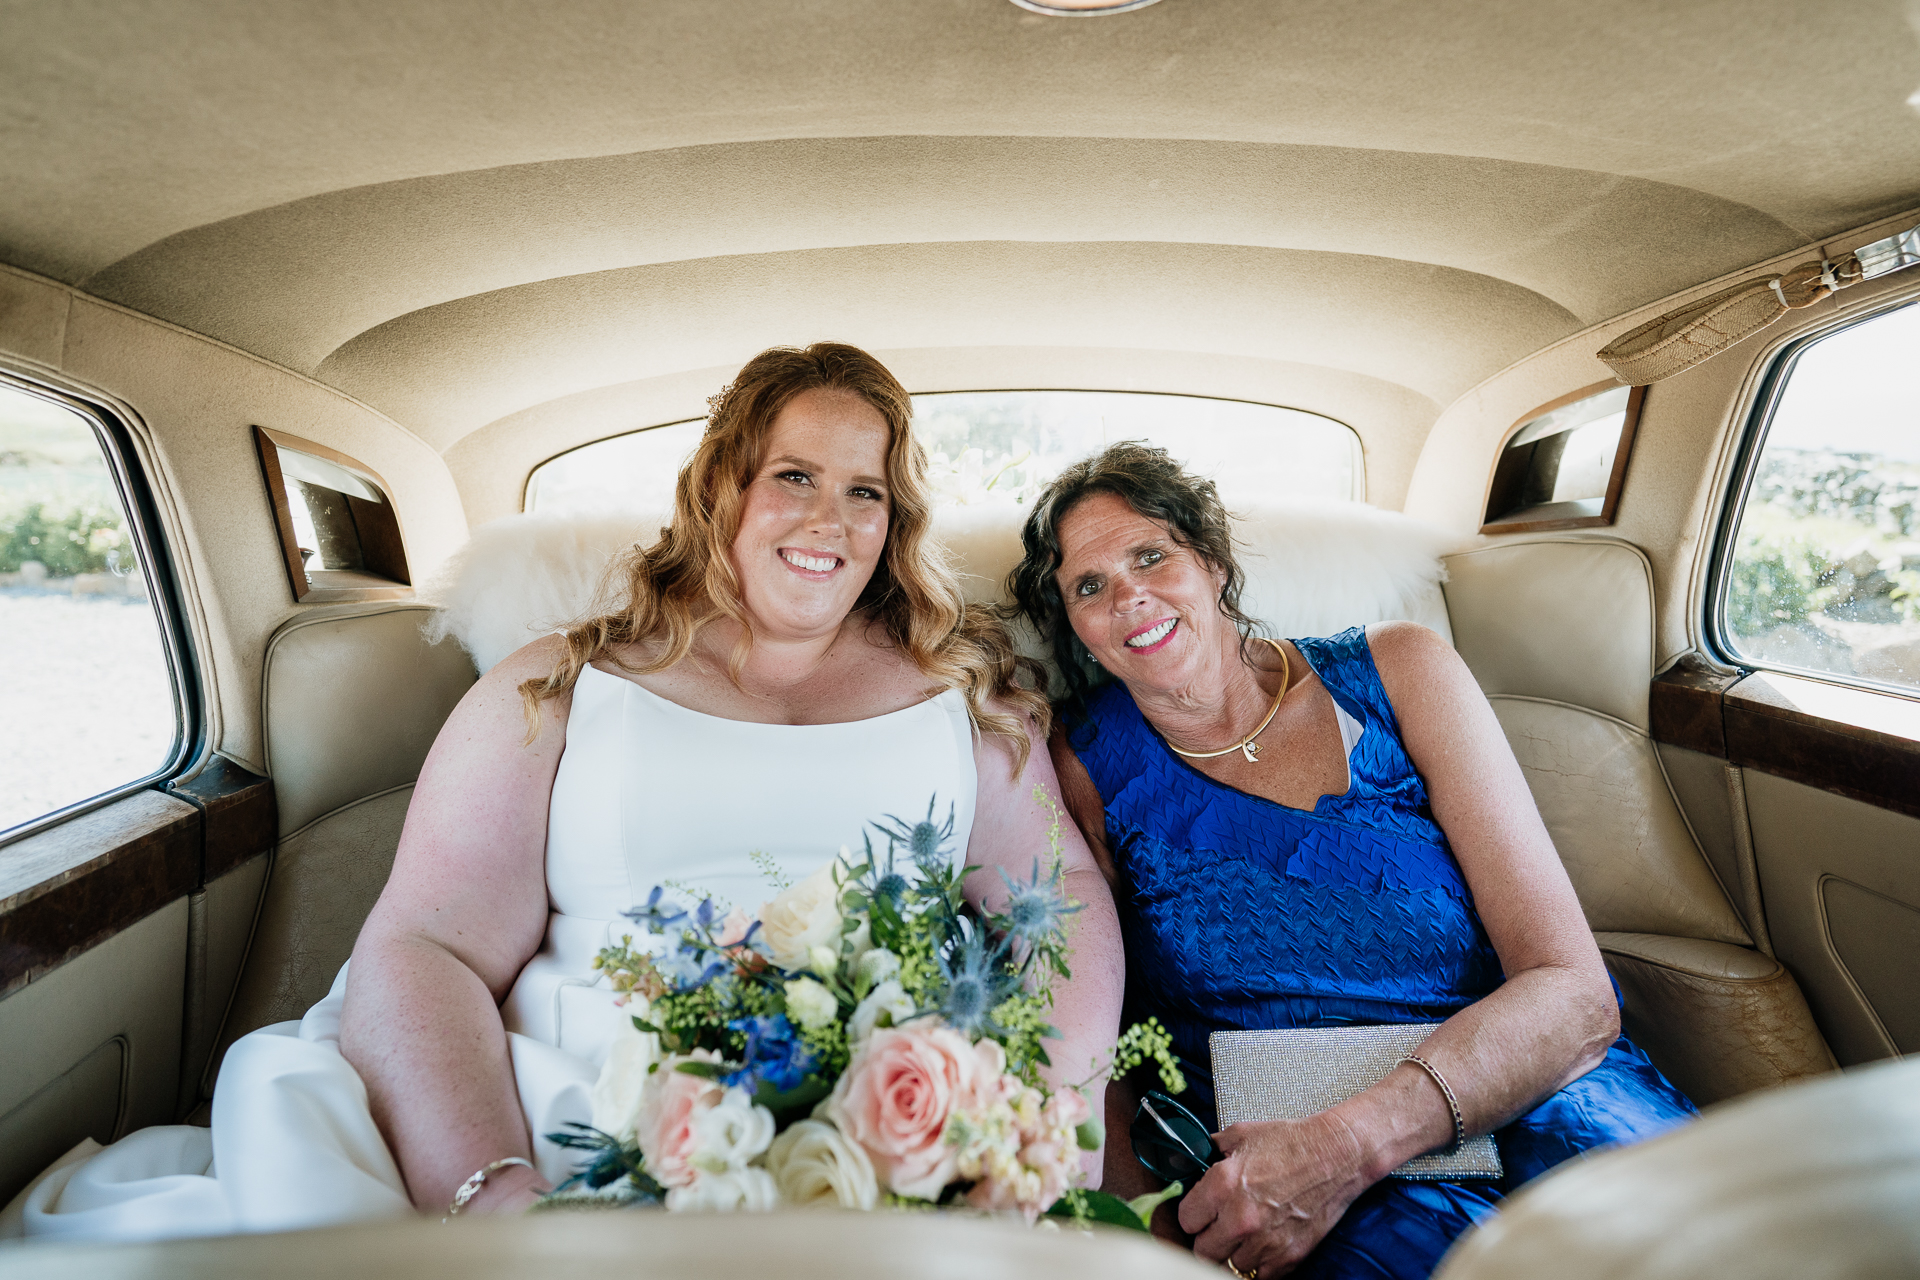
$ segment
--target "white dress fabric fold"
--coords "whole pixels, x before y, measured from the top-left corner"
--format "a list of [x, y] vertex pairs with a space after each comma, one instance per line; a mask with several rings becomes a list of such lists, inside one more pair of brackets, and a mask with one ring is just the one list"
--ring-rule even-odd
[[[934, 805], [938, 821], [953, 813], [955, 852], [965, 852], [977, 795], [972, 730], [961, 695], [952, 691], [895, 713], [840, 725], [755, 725], [692, 712], [619, 677], [587, 667], [577, 684], [550, 808], [546, 871], [551, 916], [545, 939], [501, 1007], [516, 1081], [541, 1173], [557, 1182], [572, 1173], [577, 1157], [544, 1137], [592, 1117], [591, 1091], [625, 1015], [591, 964], [599, 948], [645, 931], [621, 914], [661, 885], [685, 903], [700, 893], [751, 911], [788, 883], [810, 875], [846, 845], [859, 850], [868, 823], [889, 816], [916, 822]], [[398, 1168], [371, 1116], [364, 1084], [337, 1048], [346, 967], [330, 991], [302, 1020], [262, 1028], [236, 1041], [221, 1064], [209, 1129], [180, 1125], [142, 1129], [88, 1157], [75, 1150], [21, 1194], [0, 1219], [30, 1237], [122, 1241], [297, 1229], [405, 1215], [413, 1210]]]

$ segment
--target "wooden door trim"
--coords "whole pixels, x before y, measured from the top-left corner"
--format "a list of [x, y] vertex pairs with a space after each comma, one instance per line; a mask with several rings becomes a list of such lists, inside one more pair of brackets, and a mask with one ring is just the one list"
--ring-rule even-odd
[[1651, 682], [1649, 707], [1652, 736], [1658, 741], [1718, 756], [1737, 766], [1754, 769], [1920, 818], [1920, 700], [1770, 670], [1731, 675], [1674, 667]]
[[214, 764], [177, 789], [143, 789], [8, 844], [0, 854], [0, 998], [37, 979], [177, 899], [199, 890], [209, 879], [272, 847], [278, 829], [271, 783], [218, 757]]

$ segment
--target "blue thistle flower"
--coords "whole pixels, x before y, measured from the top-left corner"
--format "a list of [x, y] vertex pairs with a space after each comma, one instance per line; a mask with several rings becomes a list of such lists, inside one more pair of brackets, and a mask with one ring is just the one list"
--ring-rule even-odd
[[936, 824], [932, 818], [937, 797], [930, 798], [927, 818], [910, 825], [894, 815], [887, 815], [892, 827], [882, 823], [874, 823], [877, 829], [906, 846], [915, 864], [927, 875], [937, 875], [951, 863], [953, 857], [944, 847], [952, 836], [955, 823], [955, 808], [950, 804], [949, 816], [944, 824]]
[[1064, 917], [1081, 910], [1080, 904], [1070, 905], [1064, 890], [1062, 868], [1056, 864], [1050, 877], [1043, 881], [1036, 857], [1030, 879], [1024, 884], [1014, 880], [1002, 868], [999, 873], [1008, 890], [1009, 896], [1004, 911], [994, 918], [994, 924], [1009, 935], [1031, 943], [1049, 936], [1064, 925]]
[[889, 837], [887, 858], [884, 872], [879, 868], [878, 859], [873, 855], [870, 836], [867, 841], [868, 863], [873, 872], [872, 891], [875, 898], [884, 898], [897, 908], [905, 896], [909, 886], [908, 878], [896, 868], [897, 841]]
[[727, 1025], [731, 1030], [745, 1034], [747, 1038], [742, 1069], [724, 1077], [724, 1084], [755, 1090], [759, 1081], [764, 1081], [777, 1091], [785, 1092], [795, 1088], [818, 1066], [817, 1059], [801, 1040], [784, 1013], [731, 1020]]
[[950, 954], [939, 959], [944, 985], [938, 1005], [940, 1014], [954, 1029], [970, 1036], [980, 1034], [1006, 1035], [1007, 1031], [991, 1021], [991, 1012], [1018, 988], [1018, 976], [1001, 971], [999, 949], [989, 950], [984, 934], [975, 929]]

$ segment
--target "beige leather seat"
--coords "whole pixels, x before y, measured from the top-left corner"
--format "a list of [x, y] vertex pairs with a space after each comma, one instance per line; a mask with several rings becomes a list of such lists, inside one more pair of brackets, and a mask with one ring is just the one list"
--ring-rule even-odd
[[245, 965], [203, 1085], [209, 1094], [225, 1047], [244, 1033], [274, 1022], [298, 1017], [327, 991], [388, 876], [416, 777], [442, 724], [477, 676], [458, 644], [425, 640], [421, 630], [432, 609], [420, 603], [319, 607], [287, 623], [268, 643], [262, 687], [268, 771], [274, 781], [280, 828]]
[[1450, 555], [1445, 593], [1459, 651], [1491, 700], [1528, 780], [1608, 964], [1626, 997], [1626, 1030], [1677, 1086], [1702, 1105], [1834, 1069], [1835, 1063], [1790, 972], [1758, 949], [1674, 799], [1649, 733], [1648, 700], [1654, 660], [1652, 571], [1643, 553], [1622, 540], [1566, 535], [1512, 542]]
[[1920, 1275], [1920, 1059], [1873, 1066], [1729, 1104], [1664, 1138], [1562, 1167], [1507, 1201], [1498, 1217], [1461, 1240], [1435, 1275], [1438, 1280], [1690, 1280], [1705, 1276], [1736, 1276], [1746, 1280], [1863, 1280]]

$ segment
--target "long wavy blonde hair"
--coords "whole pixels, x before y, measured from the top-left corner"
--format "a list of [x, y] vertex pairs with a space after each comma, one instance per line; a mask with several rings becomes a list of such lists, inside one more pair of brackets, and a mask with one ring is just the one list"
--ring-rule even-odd
[[[1023, 665], [1003, 628], [985, 608], [967, 606], [943, 550], [931, 539], [925, 452], [911, 435], [911, 396], [881, 363], [858, 347], [818, 342], [805, 348], [773, 347], [752, 358], [718, 399], [701, 443], [677, 479], [672, 523], [651, 546], [634, 546], [608, 570], [613, 580], [625, 579], [625, 607], [566, 628], [565, 653], [548, 676], [521, 683], [530, 743], [540, 733], [540, 704], [571, 689], [583, 668], [604, 656], [635, 675], [662, 671], [685, 658], [702, 626], [722, 616], [738, 623], [743, 632], [730, 657], [730, 673], [736, 682], [754, 638], [730, 552], [740, 523], [745, 491], [762, 464], [768, 436], [780, 411], [801, 393], [820, 388], [858, 394], [884, 416], [890, 433], [885, 466], [891, 505], [885, 552], [854, 608], [865, 611], [937, 690], [960, 689], [978, 729], [1010, 740], [1017, 775], [1027, 763], [1029, 739], [1023, 717], [1044, 737], [1051, 723], [1047, 701], [1017, 679]], [[637, 665], [625, 661], [620, 649], [650, 641], [653, 656]], [[1017, 714], [995, 713], [987, 705], [997, 696]]]

